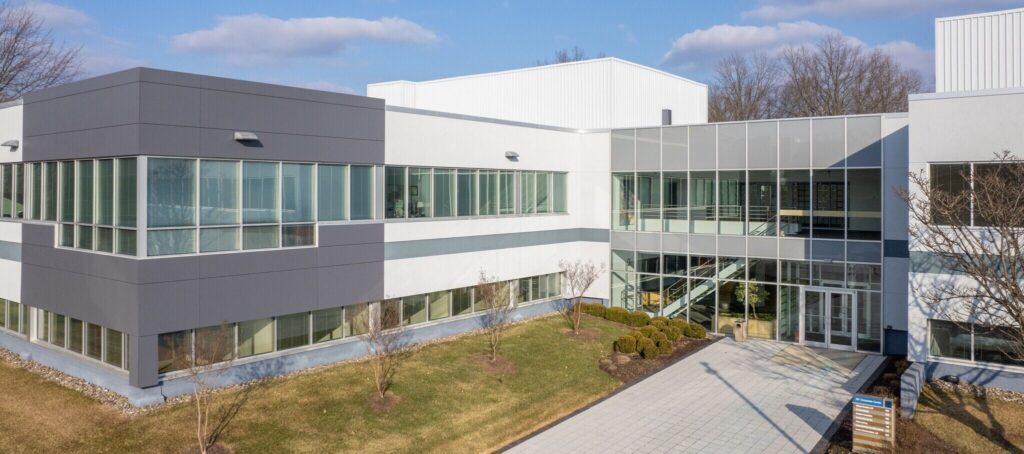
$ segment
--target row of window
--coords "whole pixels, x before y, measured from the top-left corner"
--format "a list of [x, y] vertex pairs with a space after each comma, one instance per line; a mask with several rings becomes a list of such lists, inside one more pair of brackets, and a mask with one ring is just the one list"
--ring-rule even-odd
[[[36, 309], [35, 339], [124, 370], [129, 370], [128, 349], [128, 336], [118, 331], [49, 311]], [[30, 335], [32, 307], [14, 301], [0, 299], [0, 328], [26, 336]]]
[[43, 310], [36, 310], [37, 324], [36, 336], [38, 340], [49, 343], [53, 345], [124, 370], [129, 370], [128, 349], [128, 336], [119, 331], [86, 322], [49, 311]]
[[991, 326], [969, 323], [959, 323], [943, 320], [928, 320], [929, 342], [929, 355], [936, 357], [942, 357], [963, 360], [1019, 366], [1024, 366], [1024, 361], [1019, 356], [1022, 351], [1017, 333], [1018, 328], [1001, 326]]
[[931, 164], [929, 170], [929, 183], [933, 190], [947, 194], [950, 202], [956, 203], [951, 212], [943, 213], [933, 208], [931, 214], [932, 222], [941, 225], [968, 225], [982, 227], [992, 226], [990, 220], [985, 219], [986, 210], [991, 217], [993, 211], [999, 212], [1002, 207], [990, 205], [997, 204], [999, 199], [988, 202], [988, 206], [978, 206], [987, 199], [991, 200], [984, 192], [984, 188], [980, 187], [975, 188], [975, 180], [988, 181], [995, 177], [1001, 181], [1012, 181], [1014, 186], [1024, 185], [1024, 182], [1016, 181], [1022, 175], [1020, 163], [957, 163], [955, 164]]
[[[365, 334], [370, 324], [369, 303], [292, 314], [276, 317], [162, 334], [158, 338], [158, 361], [160, 374], [188, 368], [193, 358], [210, 360], [209, 352], [213, 351], [213, 358], [218, 361], [247, 357], [332, 341]], [[407, 326], [469, 314], [488, 309], [476, 296], [476, 287], [466, 287], [382, 301], [381, 308], [384, 328]], [[520, 279], [516, 281], [519, 288], [517, 302], [521, 304], [559, 296], [561, 292], [559, 273]]]
[[526, 214], [563, 213], [567, 211], [567, 173], [554, 172], [512, 171], [387, 166], [385, 170], [385, 217], [390, 219], [397, 218], [435, 218], [461, 216], [488, 216]]
[[882, 177], [880, 169], [831, 169], [827, 170], [775, 170], [612, 173], [612, 225], [615, 230], [685, 233], [869, 240], [881, 240]]
[[662, 254], [651, 252], [620, 250], [612, 250], [611, 271], [635, 272], [645, 274], [659, 274], [735, 280], [746, 280], [758, 282], [857, 289], [878, 291], [882, 289], [881, 265], [834, 262], [813, 262], [794, 260], [782, 260], [762, 258], [724, 257], [677, 254]]

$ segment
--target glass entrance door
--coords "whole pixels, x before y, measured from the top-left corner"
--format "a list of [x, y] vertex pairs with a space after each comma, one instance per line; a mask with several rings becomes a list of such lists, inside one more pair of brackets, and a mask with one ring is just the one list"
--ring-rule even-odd
[[855, 309], [856, 301], [853, 292], [834, 289], [806, 287], [803, 292], [802, 313], [801, 343], [812, 346], [827, 348], [850, 350], [854, 349], [854, 341], [856, 337], [855, 326]]

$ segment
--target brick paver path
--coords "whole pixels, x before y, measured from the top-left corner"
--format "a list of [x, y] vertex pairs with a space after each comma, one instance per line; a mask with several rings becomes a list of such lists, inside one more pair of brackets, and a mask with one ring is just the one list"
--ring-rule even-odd
[[510, 449], [514, 453], [646, 453], [691, 452], [766, 453], [811, 452], [857, 390], [882, 363], [881, 356], [867, 356], [852, 371], [827, 360], [810, 362], [773, 360], [788, 344], [763, 341], [735, 342], [728, 337]]

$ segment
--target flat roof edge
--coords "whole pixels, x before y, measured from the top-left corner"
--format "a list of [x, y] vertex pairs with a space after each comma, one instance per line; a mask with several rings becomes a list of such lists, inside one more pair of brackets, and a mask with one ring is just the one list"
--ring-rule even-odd
[[909, 96], [909, 101], [944, 99], [965, 98], [974, 97], [995, 96], [1024, 94], [1024, 87], [1017, 87], [1015, 88], [1004, 88], [979, 90], [959, 91], [914, 94]]
[[578, 133], [586, 133], [607, 132], [612, 129], [581, 129], [539, 124], [471, 115], [407, 107], [390, 105], [386, 105], [384, 111], [405, 113], [430, 116], [453, 119], [488, 123], [536, 129], [541, 129], [561, 132]]

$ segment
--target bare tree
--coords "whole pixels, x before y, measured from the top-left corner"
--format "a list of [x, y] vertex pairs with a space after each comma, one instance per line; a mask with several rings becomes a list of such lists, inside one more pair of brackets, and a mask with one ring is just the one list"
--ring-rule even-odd
[[489, 276], [481, 270], [476, 288], [476, 300], [487, 309], [481, 320], [484, 329], [488, 336], [489, 354], [491, 362], [496, 361], [499, 355], [499, 345], [505, 330], [512, 319], [515, 309], [509, 298], [510, 294], [508, 281], [499, 281], [495, 276]]
[[3, 2], [0, 6], [0, 102], [18, 98], [29, 92], [71, 81], [80, 76], [79, 49], [66, 47], [56, 44], [50, 34], [49, 30], [45, 29], [43, 19], [24, 6], [14, 6]]
[[710, 122], [753, 120], [771, 118], [775, 116], [778, 89], [782, 74], [780, 64], [761, 52], [748, 58], [734, 54], [723, 59], [716, 64], [714, 79], [710, 87], [709, 100], [709, 118]]
[[564, 283], [564, 287], [568, 292], [568, 304], [563, 308], [562, 312], [571, 325], [574, 335], [579, 334], [583, 311], [581, 306], [582, 298], [586, 292], [604, 271], [603, 265], [599, 266], [589, 261], [578, 260], [574, 262], [560, 261], [559, 265]]
[[782, 116], [793, 117], [822, 116], [902, 111], [907, 110], [907, 95], [919, 90], [922, 84], [920, 75], [915, 72], [903, 69], [890, 55], [880, 50], [866, 51], [863, 46], [848, 39], [839, 34], [833, 34], [824, 38], [815, 46], [790, 47], [782, 51], [782, 63], [787, 75], [780, 90], [778, 103]]
[[1024, 164], [1008, 151], [1002, 151], [991, 163], [975, 164], [973, 173], [966, 167], [958, 174], [930, 177], [924, 172], [910, 174], [911, 190], [900, 193], [910, 210], [910, 236], [916, 250], [927, 251], [950, 276], [945, 282], [930, 278], [926, 285], [914, 284], [912, 289], [916, 297], [948, 320], [962, 324], [969, 330], [968, 321], [991, 327], [991, 335], [1005, 340], [992, 344], [1013, 360], [1024, 360]]
[[[219, 326], [196, 330], [192, 350], [192, 354], [187, 369], [189, 379], [193, 385], [192, 399], [195, 407], [196, 425], [196, 435], [200, 453], [205, 454], [216, 442], [217, 436], [222, 428], [218, 423], [211, 428], [210, 415], [215, 396], [213, 383], [217, 378], [231, 367], [234, 356], [234, 332], [225, 323]], [[189, 354], [179, 356], [188, 361]], [[184, 343], [180, 348], [188, 348]]]
[[367, 320], [366, 343], [369, 359], [369, 363], [376, 389], [376, 397], [383, 401], [393, 384], [396, 373], [410, 348], [407, 333], [401, 323], [397, 304], [400, 300], [389, 300], [381, 303], [378, 319], [374, 321], [372, 316]]
[[577, 46], [574, 46], [570, 49], [563, 49], [559, 50], [554, 53], [554, 60], [550, 61], [546, 59], [537, 61], [536, 66], [543, 66], [547, 65], [588, 60], [592, 58], [604, 58], [605, 56], [604, 52], [599, 53], [594, 57], [588, 57], [585, 51]]

